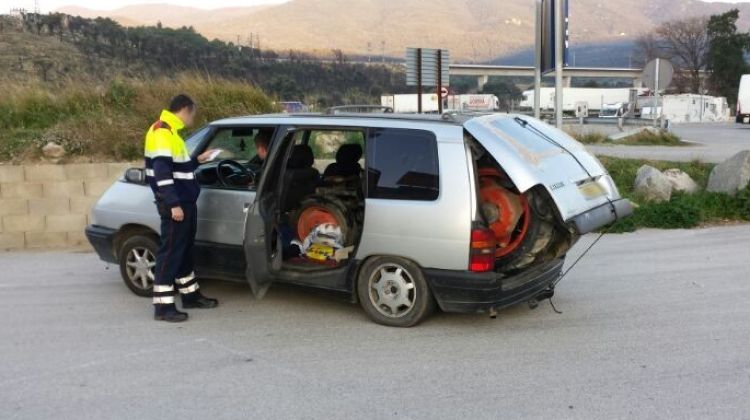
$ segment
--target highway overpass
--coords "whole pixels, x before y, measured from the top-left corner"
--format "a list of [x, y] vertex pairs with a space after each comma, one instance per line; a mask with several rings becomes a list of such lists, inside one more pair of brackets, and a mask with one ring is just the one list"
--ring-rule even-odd
[[[512, 77], [525, 76], [534, 78], [534, 66], [509, 66], [478, 64], [450, 64], [450, 76], [470, 76], [478, 78], [478, 87], [480, 91], [488, 81], [489, 77]], [[570, 86], [572, 77], [583, 78], [612, 78], [631, 79], [633, 83], [633, 87], [642, 87], [642, 82], [641, 77], [642, 69], [636, 68], [606, 68], [584, 67], [569, 67], [564, 69], [563, 73], [565, 86]]]

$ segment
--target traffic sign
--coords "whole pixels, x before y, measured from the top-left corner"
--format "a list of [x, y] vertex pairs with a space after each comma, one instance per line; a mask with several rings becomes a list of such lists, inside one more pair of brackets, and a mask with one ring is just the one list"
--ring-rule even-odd
[[[406, 81], [408, 86], [417, 86], [419, 83], [419, 77], [421, 72], [421, 85], [427, 87], [438, 86], [438, 49], [416, 48], [407, 48], [406, 55]], [[445, 86], [449, 85], [449, 74], [450, 56], [448, 50], [441, 50], [440, 54], [441, 58], [440, 66], [442, 70], [441, 84]], [[421, 63], [419, 58], [421, 55]]]
[[444, 86], [444, 87], [441, 88], [441, 93], [440, 91], [441, 98], [447, 98], [449, 94], [449, 92], [448, 88]]
[[653, 91], [658, 90], [660, 91], [666, 89], [671, 83], [674, 73], [674, 68], [670, 61], [658, 58], [652, 60], [647, 63], [643, 70], [641, 78], [644, 85]]

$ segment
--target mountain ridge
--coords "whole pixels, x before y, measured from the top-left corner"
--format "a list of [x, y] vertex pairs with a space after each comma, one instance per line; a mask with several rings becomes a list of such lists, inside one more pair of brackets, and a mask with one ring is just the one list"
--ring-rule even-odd
[[[252, 36], [256, 44], [259, 36], [261, 47], [283, 51], [289, 49], [327, 53], [336, 48], [349, 54], [402, 57], [407, 46], [440, 47], [449, 49], [453, 60], [481, 62], [519, 53], [533, 45], [534, 7], [529, 0], [432, 0], [428, 8], [421, 0], [293, 0], [282, 4], [208, 10], [161, 4], [136, 5], [105, 12], [73, 7], [60, 8], [61, 12], [89, 17], [100, 16], [110, 17], [127, 26], [162, 24], [169, 27], [192, 26], [204, 36], [248, 45]], [[630, 41], [664, 20], [720, 13], [733, 8], [741, 9], [740, 29], [747, 30], [750, 26], [750, 4], [707, 3], [699, 0], [636, 0], [616, 3], [599, 0], [577, 0], [570, 5], [571, 45]]]

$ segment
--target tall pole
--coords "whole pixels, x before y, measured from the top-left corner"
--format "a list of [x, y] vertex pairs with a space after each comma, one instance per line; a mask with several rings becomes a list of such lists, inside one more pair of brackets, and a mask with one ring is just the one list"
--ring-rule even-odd
[[542, 17], [542, 0], [536, 0], [536, 17], [535, 40], [535, 62], [534, 85], [534, 104], [533, 102], [534, 117], [538, 119], [540, 118], [540, 106], [541, 72], [541, 57], [542, 53], [541, 49], [542, 41], [542, 24], [543, 26]]
[[558, 128], [562, 128], [563, 124], [563, 50], [564, 37], [563, 14], [563, 0], [552, 0], [554, 4], [555, 58], [555, 103], [556, 125]]
[[417, 102], [418, 114], [422, 114], [422, 94], [423, 90], [422, 83], [422, 49], [418, 47], [417, 52], [417, 93], [418, 97], [417, 98]]
[[660, 64], [660, 58], [656, 58], [655, 69], [655, 82], [653, 112], [653, 123], [655, 128], [658, 127], [658, 117], [660, 113], [658, 111], [659, 82]]
[[442, 83], [442, 76], [443, 72], [442, 65], [442, 50], [438, 48], [437, 53], [437, 86], [438, 108], [438, 112], [441, 116], [443, 112]]

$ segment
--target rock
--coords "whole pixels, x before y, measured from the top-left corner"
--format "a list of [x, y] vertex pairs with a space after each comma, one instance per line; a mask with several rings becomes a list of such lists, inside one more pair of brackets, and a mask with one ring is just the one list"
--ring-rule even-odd
[[657, 169], [648, 165], [643, 165], [638, 169], [634, 185], [635, 192], [642, 196], [645, 200], [658, 202], [670, 200], [672, 191], [672, 184], [669, 179]]
[[672, 186], [672, 191], [679, 191], [689, 193], [691, 194], [699, 191], [700, 187], [698, 185], [688, 174], [684, 172], [679, 169], [674, 168], [672, 169], [666, 169], [663, 173], [668, 179]]
[[733, 195], [746, 187], [750, 181], [750, 149], [736, 154], [722, 163], [714, 167], [710, 175], [707, 187], [707, 190], [713, 192], [721, 192]]
[[54, 142], [50, 141], [42, 148], [42, 153], [45, 159], [53, 163], [57, 163], [64, 157], [65, 153], [65, 149], [60, 145]]

